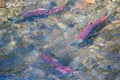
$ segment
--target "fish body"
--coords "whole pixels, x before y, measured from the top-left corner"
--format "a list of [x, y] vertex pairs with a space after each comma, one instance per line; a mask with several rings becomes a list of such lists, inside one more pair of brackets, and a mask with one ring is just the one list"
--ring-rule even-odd
[[73, 69], [66, 66], [64, 66], [60, 64], [56, 64], [56, 69], [62, 73], [65, 74], [69, 73], [73, 73], [75, 71]]
[[62, 7], [55, 8], [47, 11], [48, 16], [49, 15], [63, 10], [64, 8], [64, 6], [60, 6]]
[[87, 26], [77, 37], [78, 40], [83, 41], [89, 34], [92, 30], [100, 24], [107, 20], [108, 18], [108, 16], [105, 16], [92, 23]]
[[32, 16], [45, 15], [46, 11], [45, 9], [39, 8], [41, 9], [37, 9], [25, 12], [21, 14], [22, 17], [27, 18]]
[[55, 64], [58, 63], [58, 60], [50, 56], [43, 53], [41, 53], [40, 56], [43, 60], [49, 63]]
[[29, 11], [23, 13], [20, 15], [24, 18], [27, 18], [37, 16], [47, 16], [54, 13], [61, 11], [64, 9], [64, 6], [60, 6], [62, 7], [53, 8], [55, 9], [48, 10], [41, 8]]

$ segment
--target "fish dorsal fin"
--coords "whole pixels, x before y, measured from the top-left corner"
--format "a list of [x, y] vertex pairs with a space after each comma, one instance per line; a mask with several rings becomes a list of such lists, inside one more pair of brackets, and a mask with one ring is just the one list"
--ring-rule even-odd
[[45, 11], [47, 9], [41, 8], [37, 8], [39, 9], [35, 9], [28, 12], [31, 12], [41, 10], [41, 11]]

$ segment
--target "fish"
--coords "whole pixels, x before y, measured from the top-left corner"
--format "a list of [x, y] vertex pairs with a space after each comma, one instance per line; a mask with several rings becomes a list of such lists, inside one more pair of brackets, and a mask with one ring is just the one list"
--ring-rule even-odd
[[25, 12], [21, 13], [20, 15], [24, 18], [34, 17], [39, 16], [47, 16], [51, 14], [53, 14], [57, 12], [62, 11], [64, 8], [64, 6], [61, 6], [50, 10], [48, 10], [41, 8], [36, 9]]
[[41, 53], [40, 56], [40, 58], [46, 62], [47, 62], [54, 65], [56, 70], [57, 70], [63, 74], [72, 73], [75, 71], [73, 69], [63, 65], [58, 61], [60, 60], [56, 60], [58, 59], [52, 57], [49, 55], [47, 55], [43, 53]]
[[80, 42], [84, 41], [84, 39], [88, 36], [90, 32], [100, 24], [101, 24], [107, 20], [108, 18], [108, 16], [105, 16], [101, 18], [94, 22], [89, 24], [77, 37], [77, 38]]

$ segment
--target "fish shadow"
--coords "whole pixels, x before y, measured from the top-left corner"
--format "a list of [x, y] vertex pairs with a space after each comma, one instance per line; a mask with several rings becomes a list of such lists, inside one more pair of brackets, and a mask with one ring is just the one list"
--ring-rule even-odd
[[15, 16], [11, 18], [8, 18], [8, 20], [17, 24], [21, 23], [22, 22], [27, 22], [25, 21], [31, 22], [35, 21], [37, 19], [42, 18], [46, 19], [44, 18], [48, 18], [49, 15], [41, 15], [35, 16], [23, 17], [23, 18], [19, 15], [17, 16]]

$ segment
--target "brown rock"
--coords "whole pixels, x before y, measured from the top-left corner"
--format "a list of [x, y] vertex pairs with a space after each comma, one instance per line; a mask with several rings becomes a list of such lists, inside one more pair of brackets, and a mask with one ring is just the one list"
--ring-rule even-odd
[[5, 2], [2, 0], [0, 0], [0, 8], [5, 8], [6, 6], [6, 2]]
[[95, 0], [84, 0], [89, 4], [95, 4], [96, 3]]

